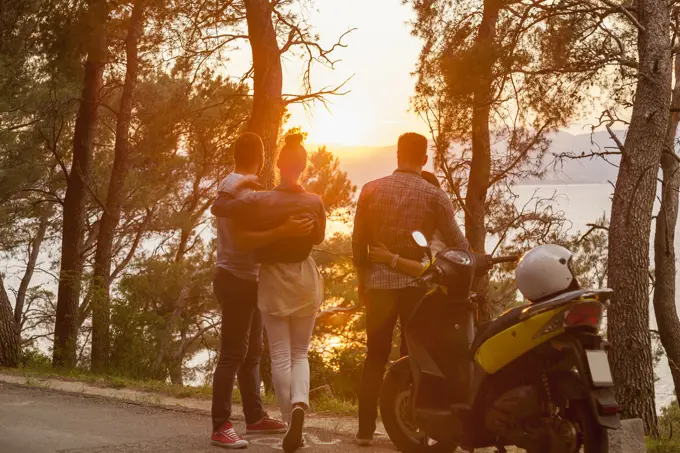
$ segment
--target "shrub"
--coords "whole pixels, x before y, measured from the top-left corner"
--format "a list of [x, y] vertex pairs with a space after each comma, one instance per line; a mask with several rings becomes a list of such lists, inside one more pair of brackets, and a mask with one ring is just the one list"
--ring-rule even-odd
[[52, 360], [46, 355], [37, 349], [31, 348], [26, 348], [21, 351], [20, 356], [20, 363], [23, 368], [38, 369], [52, 369]]
[[672, 440], [659, 440], [647, 439], [647, 453], [680, 453], [680, 443], [676, 442]]

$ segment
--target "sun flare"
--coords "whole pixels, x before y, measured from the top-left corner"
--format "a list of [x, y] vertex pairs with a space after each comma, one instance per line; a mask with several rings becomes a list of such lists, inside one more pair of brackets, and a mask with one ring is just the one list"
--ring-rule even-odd
[[308, 134], [307, 143], [319, 145], [328, 145], [333, 144], [337, 145], [356, 146], [366, 145], [372, 141], [373, 137], [369, 130], [370, 120], [359, 111], [349, 111], [343, 108], [334, 108], [331, 114], [323, 105], [318, 105], [310, 112], [301, 112], [291, 109], [291, 117], [288, 123], [289, 127], [298, 126]]

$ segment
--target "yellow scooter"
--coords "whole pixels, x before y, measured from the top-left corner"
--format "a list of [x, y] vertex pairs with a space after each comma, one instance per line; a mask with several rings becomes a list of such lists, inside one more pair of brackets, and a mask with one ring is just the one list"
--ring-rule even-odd
[[[583, 448], [585, 453], [608, 453], [608, 430], [620, 427], [619, 407], [614, 397], [613, 383], [606, 352], [606, 343], [599, 334], [600, 324], [612, 293], [609, 289], [597, 290], [575, 289], [543, 301], [513, 308], [475, 332], [474, 320], [476, 312], [471, 289], [473, 280], [501, 262], [517, 261], [517, 257], [496, 258], [467, 251], [449, 248], [440, 252], [418, 280], [433, 287], [418, 304], [406, 325], [405, 331], [409, 354], [391, 366], [384, 379], [380, 404], [382, 420], [389, 436], [399, 450], [405, 453], [449, 453], [459, 447], [471, 451], [475, 448], [496, 447], [499, 452], [505, 452], [507, 446], [516, 446], [530, 453], [577, 453]], [[415, 231], [413, 239], [429, 251], [425, 236]]]

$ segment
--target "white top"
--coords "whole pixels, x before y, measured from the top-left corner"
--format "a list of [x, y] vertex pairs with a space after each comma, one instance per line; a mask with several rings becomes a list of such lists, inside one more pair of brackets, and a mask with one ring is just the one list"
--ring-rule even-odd
[[305, 261], [293, 263], [263, 263], [260, 272], [260, 281], [258, 289], [258, 306], [261, 312], [280, 317], [292, 316], [297, 317], [304, 317], [315, 316], [322, 302], [324, 290], [323, 279], [313, 259], [310, 255]]

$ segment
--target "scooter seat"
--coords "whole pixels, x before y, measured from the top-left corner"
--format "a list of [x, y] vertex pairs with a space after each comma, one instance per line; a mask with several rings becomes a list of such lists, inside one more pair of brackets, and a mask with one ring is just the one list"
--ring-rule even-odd
[[482, 344], [492, 337], [505, 330], [519, 323], [521, 315], [527, 305], [520, 305], [522, 306], [515, 307], [507, 311], [499, 317], [495, 319], [479, 325], [478, 330], [470, 350], [471, 355], [474, 355], [477, 350]]

